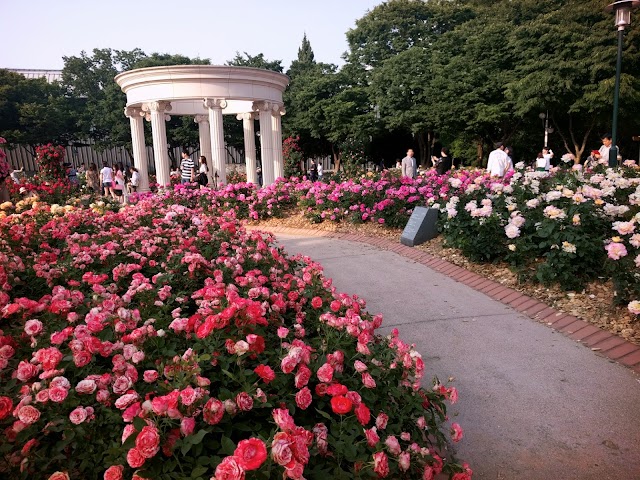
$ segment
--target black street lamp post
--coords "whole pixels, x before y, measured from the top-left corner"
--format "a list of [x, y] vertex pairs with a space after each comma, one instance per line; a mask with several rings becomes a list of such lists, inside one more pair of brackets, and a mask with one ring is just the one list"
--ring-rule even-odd
[[622, 51], [625, 27], [631, 23], [631, 11], [640, 5], [640, 0], [619, 0], [605, 7], [605, 11], [609, 13], [614, 13], [615, 17], [615, 24], [618, 29], [618, 44], [616, 70], [612, 128], [612, 142], [609, 153], [609, 167], [617, 166], [618, 158], [617, 135], [618, 118], [619, 97], [622, 55]]

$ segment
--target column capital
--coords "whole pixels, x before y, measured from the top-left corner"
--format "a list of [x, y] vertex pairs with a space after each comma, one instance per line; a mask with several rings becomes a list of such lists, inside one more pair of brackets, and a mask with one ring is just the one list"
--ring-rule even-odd
[[237, 120], [249, 120], [256, 119], [256, 114], [252, 112], [247, 112], [243, 113], [240, 113], [236, 115]]
[[203, 122], [209, 122], [209, 118], [208, 115], [195, 115], [194, 120], [194, 122], [199, 124]]
[[285, 111], [284, 109], [284, 105], [278, 102], [266, 101], [257, 101], [253, 103], [253, 110], [261, 112], [268, 111], [272, 112], [273, 114], [280, 115], [284, 115]]
[[145, 112], [168, 112], [172, 110], [171, 102], [166, 101], [154, 101], [152, 102], [147, 102], [142, 105], [142, 110]]
[[125, 107], [124, 110], [124, 115], [129, 118], [133, 118], [137, 117], [144, 116], [144, 115], [141, 109], [137, 107]]
[[213, 109], [223, 109], [227, 107], [227, 103], [225, 99], [221, 98], [205, 98], [204, 101], [204, 105], [206, 108]]

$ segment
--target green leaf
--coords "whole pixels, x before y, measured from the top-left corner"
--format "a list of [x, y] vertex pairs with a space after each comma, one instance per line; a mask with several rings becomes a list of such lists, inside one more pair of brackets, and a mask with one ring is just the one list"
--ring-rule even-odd
[[191, 477], [194, 478], [199, 477], [205, 473], [206, 471], [207, 473], [208, 468], [204, 466], [197, 466], [192, 470], [191, 475]]
[[221, 442], [222, 447], [222, 451], [227, 455], [232, 455], [235, 450], [236, 446], [234, 442], [229, 438], [225, 436], [223, 436]]

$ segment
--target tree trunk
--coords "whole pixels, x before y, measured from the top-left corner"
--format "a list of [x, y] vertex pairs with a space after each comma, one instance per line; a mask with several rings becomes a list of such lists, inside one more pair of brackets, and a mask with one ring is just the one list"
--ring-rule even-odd
[[476, 162], [479, 167], [482, 167], [483, 165], [484, 147], [484, 143], [482, 138], [478, 137], [477, 140], [477, 157]]
[[341, 156], [339, 150], [336, 149], [334, 144], [332, 142], [331, 147], [332, 152], [335, 168], [335, 173], [337, 173], [340, 171], [341, 161]]
[[414, 135], [417, 141], [419, 149], [420, 165], [424, 167], [431, 166], [431, 159], [428, 155], [429, 148], [428, 145], [428, 137], [429, 137], [428, 133], [422, 131]]

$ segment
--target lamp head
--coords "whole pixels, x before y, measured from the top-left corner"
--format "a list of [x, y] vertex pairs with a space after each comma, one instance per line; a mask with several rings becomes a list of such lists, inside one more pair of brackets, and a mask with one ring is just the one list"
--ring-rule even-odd
[[618, 0], [604, 8], [607, 13], [614, 13], [615, 17], [615, 24], [618, 28], [618, 30], [624, 30], [626, 26], [630, 25], [631, 21], [631, 11], [640, 6], [640, 0]]

